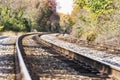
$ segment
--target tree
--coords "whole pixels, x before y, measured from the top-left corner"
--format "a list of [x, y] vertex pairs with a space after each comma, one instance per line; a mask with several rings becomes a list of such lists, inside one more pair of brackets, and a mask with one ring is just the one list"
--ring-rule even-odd
[[[116, 17], [113, 17], [113, 15], [115, 16], [115, 13], [118, 12], [119, 8], [120, 10], [120, 7], [117, 7], [119, 6], [115, 4], [119, 2], [119, 0], [113, 1], [115, 0], [74, 0], [75, 6], [73, 13], [72, 14], [73, 19], [74, 17], [75, 24], [73, 28], [79, 31], [78, 32], [77, 34], [80, 34], [80, 37], [86, 37], [92, 32], [93, 35], [94, 33], [94, 36], [97, 36], [101, 34], [107, 33], [107, 32], [111, 31], [111, 29], [116, 27], [117, 26], [119, 25], [113, 22], [117, 22], [115, 21], [111, 21]], [[114, 25], [112, 24], [116, 24], [116, 26]], [[93, 37], [95, 38], [97, 37]]]
[[[24, 22], [29, 23], [28, 21], [30, 21], [32, 25], [32, 29], [36, 29], [40, 31], [42, 30], [43, 31], [49, 31], [47, 25], [49, 24], [47, 24], [49, 20], [52, 24], [52, 22], [50, 20], [51, 16], [55, 16], [53, 15], [54, 13], [56, 17], [56, 1], [54, 0], [0, 0], [0, 4], [4, 7], [6, 7], [10, 9], [11, 13], [18, 13], [15, 11], [19, 11], [17, 10], [21, 9], [23, 14], [22, 15], [23, 19], [24, 18], [21, 22], [23, 21], [24, 24]], [[21, 24], [23, 23], [21, 23], [20, 22], [19, 26], [23, 27], [25, 25], [20, 25]], [[18, 12], [19, 14], [17, 16], [21, 13], [22, 12]], [[17, 20], [13, 20], [14, 22]], [[19, 17], [16, 17], [16, 18], [17, 19]], [[19, 19], [21, 20], [20, 17]]]
[[13, 12], [10, 8], [4, 6], [0, 6], [0, 26], [3, 26], [3, 29], [1, 30], [6, 30], [21, 31], [30, 31], [31, 27], [31, 24], [28, 23], [28, 19], [23, 17], [23, 13], [22, 9], [18, 9], [18, 10]]

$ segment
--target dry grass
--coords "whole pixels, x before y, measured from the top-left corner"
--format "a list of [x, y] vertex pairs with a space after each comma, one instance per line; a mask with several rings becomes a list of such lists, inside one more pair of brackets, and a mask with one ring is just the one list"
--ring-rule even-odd
[[2, 35], [9, 36], [18, 36], [26, 33], [24, 32], [16, 32], [10, 31], [6, 31], [4, 32], [0, 32], [0, 36], [4, 36]]
[[101, 35], [97, 37], [95, 41], [97, 43], [101, 43], [105, 44], [112, 45], [120, 47], [120, 36], [111, 36], [105, 35]]
[[103, 35], [100, 39], [100, 36], [98, 40], [98, 37], [95, 41], [91, 42], [88, 43], [86, 40], [82, 40], [78, 38], [73, 37], [75, 36], [68, 35], [66, 36], [62, 34], [63, 35], [59, 34], [60, 35], [56, 36], [58, 39], [63, 40], [68, 42], [73, 43], [77, 45], [85, 47], [92, 48], [96, 50], [103, 51], [110, 53], [116, 54], [120, 54], [120, 37], [118, 37], [118, 36], [113, 38], [113, 37], [109, 39], [103, 38]]

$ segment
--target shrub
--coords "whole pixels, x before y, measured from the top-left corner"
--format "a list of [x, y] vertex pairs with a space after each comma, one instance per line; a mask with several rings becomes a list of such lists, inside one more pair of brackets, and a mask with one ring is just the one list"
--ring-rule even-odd
[[[77, 12], [73, 11], [74, 14], [71, 16], [76, 16], [75, 19], [75, 25], [72, 27], [77, 27], [73, 29], [77, 29], [75, 30], [79, 32], [77, 33], [75, 34], [77, 35], [81, 38], [83, 38], [83, 36], [89, 41], [94, 41], [98, 36], [99, 35], [106, 35], [110, 34], [112, 36], [120, 35], [120, 31], [119, 33], [120, 28], [119, 24], [120, 18], [119, 19], [120, 9], [119, 3], [120, 1], [118, 0], [74, 0], [76, 5], [77, 5], [74, 10], [78, 9], [77, 10]], [[88, 31], [92, 31], [92, 35], [91, 32]], [[79, 9], [78, 7], [79, 5]], [[108, 37], [107, 35], [106, 37]]]
[[4, 26], [0, 26], [0, 31], [3, 31]]
[[22, 9], [18, 9], [17, 11], [13, 11], [9, 8], [4, 6], [5, 7], [1, 6], [0, 7], [0, 25], [4, 26], [3, 29], [5, 31], [10, 31], [8, 30], [17, 31], [30, 31], [31, 29], [31, 24], [29, 19], [23, 17], [23, 13]]
[[93, 41], [96, 39], [96, 34], [93, 32], [89, 32], [87, 35], [87, 40], [88, 42]]

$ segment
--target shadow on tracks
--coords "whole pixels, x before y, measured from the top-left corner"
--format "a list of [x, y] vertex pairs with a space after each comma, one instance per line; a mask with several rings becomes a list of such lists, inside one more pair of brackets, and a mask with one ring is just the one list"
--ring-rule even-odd
[[0, 55], [0, 73], [7, 74], [9, 73], [14, 74], [15, 73], [14, 70], [15, 69], [14, 62], [14, 57], [16, 56], [12, 55], [6, 54], [8, 55]]
[[[24, 45], [25, 48], [28, 48], [32, 50], [33, 47], [36, 50], [31, 51], [33, 54], [28, 55], [24, 53], [24, 49], [22, 49], [24, 58], [25, 59], [25, 63], [27, 63], [27, 68], [29, 69], [30, 75], [31, 75], [33, 80], [40, 80], [40, 78], [44, 76], [45, 77], [49, 77], [50, 75], [50, 78], [53, 78], [60, 74], [61, 76], [62, 74], [62, 76], [66, 74], [70, 76], [75, 76], [73, 75], [80, 76], [78, 75], [83, 76], [90, 77], [99, 78], [101, 78], [97, 80], [104, 80], [108, 79], [108, 77], [104, 77], [101, 75], [97, 75], [100, 73], [97, 70], [93, 72], [92, 73], [93, 69], [89, 68], [90, 69], [87, 69], [85, 63], [79, 63], [79, 64], [76, 62], [70, 59], [66, 58], [66, 57], [61, 55], [49, 47], [43, 46], [41, 43], [40, 46], [30, 46]], [[37, 49], [41, 49], [46, 50], [43, 52], [46, 52], [50, 54], [51, 55], [47, 55], [43, 54], [41, 56], [41, 52], [37, 52], [36, 54], [36, 51]], [[77, 74], [70, 71], [71, 70], [64, 69], [64, 67], [69, 67], [77, 72]], [[63, 64], [64, 63], [66, 64]]]
[[[11, 76], [9, 75], [14, 75], [14, 77], [13, 77], [14, 79], [16, 72], [17, 74], [16, 70], [15, 59], [15, 44], [14, 44], [0, 43], [0, 80], [1, 78], [6, 79], [4, 78]], [[8, 37], [3, 37], [6, 38]]]

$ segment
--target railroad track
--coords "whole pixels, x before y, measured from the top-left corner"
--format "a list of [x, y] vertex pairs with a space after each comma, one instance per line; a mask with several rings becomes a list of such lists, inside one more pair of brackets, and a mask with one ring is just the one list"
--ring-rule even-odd
[[16, 37], [13, 37], [3, 36], [1, 37], [0, 38], [0, 80], [15, 80], [16, 76], [15, 77], [16, 72], [15, 63], [15, 47]]
[[[74, 43], [78, 45], [83, 46], [83, 47], [89, 47], [89, 48], [92, 48], [97, 50], [100, 50], [100, 51], [106, 51], [108, 53], [114, 54], [120, 56], [120, 47], [118, 47], [118, 45], [112, 45], [112, 44], [104, 44], [104, 43], [88, 42], [83, 40], [80, 40], [76, 38], [69, 38], [69, 37], [72, 37], [70, 36], [68, 37], [68, 36], [63, 36], [62, 34], [60, 35], [60, 34], [56, 35], [57, 38], [61, 40], [64, 40], [64, 41], [70, 42], [70, 43]], [[62, 36], [61, 36], [62, 35]]]
[[[30, 35], [26, 36], [26, 35], [19, 38], [23, 41], [18, 43], [22, 44], [18, 46], [22, 49], [20, 49], [20, 53], [22, 53], [22, 56], [24, 60], [26, 67], [26, 72], [23, 72], [23, 70], [20, 70], [24, 73], [22, 73], [25, 80], [50, 80], [48, 79], [54, 80], [52, 79], [58, 80], [62, 80], [60, 79], [67, 80], [107, 80], [107, 79], [109, 80], [109, 77], [104, 75], [100, 75], [99, 71], [86, 64], [82, 62], [78, 62], [73, 60], [70, 58], [64, 57], [66, 56], [59, 54], [61, 53], [56, 50], [51, 48], [51, 46], [46, 45], [37, 39], [38, 37], [38, 35], [36, 39], [36, 35]], [[29, 74], [25, 74], [26, 73], [27, 73]], [[26, 75], [26, 77], [24, 76]], [[29, 79], [28, 77], [29, 75]]]
[[[119, 80], [120, 73], [119, 69], [106, 65], [108, 64], [103, 63], [82, 55], [70, 50], [55, 44], [53, 44], [57, 42], [53, 40], [49, 36], [47, 41], [44, 35], [47, 33], [32, 33], [30, 34], [26, 34], [19, 37], [16, 42], [16, 50], [15, 50], [15, 45], [12, 46], [14, 47], [14, 48], [9, 49], [12, 50], [12, 63], [12, 70], [10, 74], [14, 74], [14, 76], [13, 78], [5, 79], [6, 78], [1, 79], [3, 77], [1, 76], [0, 76], [0, 80]], [[3, 44], [4, 41], [2, 41], [1, 40], [0, 45]], [[111, 73], [109, 73], [109, 71], [113, 71], [113, 74]], [[7, 44], [4, 44], [4, 46], [7, 46]], [[11, 59], [10, 60], [7, 58], [8, 61], [10, 61]], [[109, 75], [113, 75], [113, 76], [109, 76]], [[51, 39], [53, 42], [52, 44]], [[13, 43], [15, 44], [15, 42]], [[102, 69], [102, 73], [101, 71]], [[42, 35], [44, 36], [41, 36]]]

